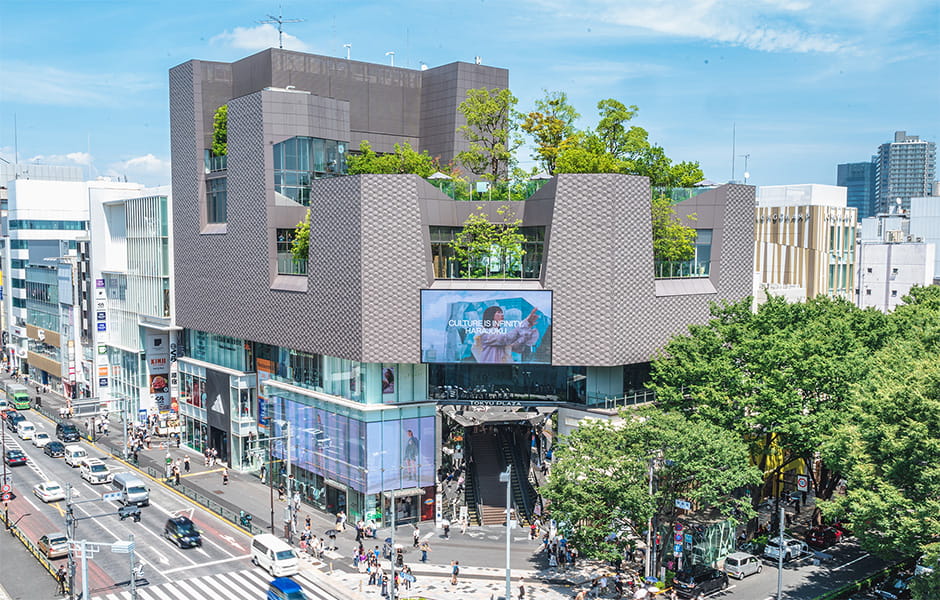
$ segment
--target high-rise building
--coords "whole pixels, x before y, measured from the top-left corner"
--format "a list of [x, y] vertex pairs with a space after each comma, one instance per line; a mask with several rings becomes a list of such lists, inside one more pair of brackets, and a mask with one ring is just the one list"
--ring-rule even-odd
[[847, 206], [857, 209], [859, 220], [875, 214], [875, 162], [863, 162], [839, 164], [837, 168], [837, 186], [847, 187]]
[[874, 158], [875, 168], [875, 180], [876, 212], [887, 213], [897, 204], [897, 199], [901, 200], [900, 209], [909, 210], [911, 197], [930, 196], [936, 173], [936, 143], [922, 140], [917, 136], [908, 136], [905, 131], [896, 131], [894, 141], [880, 145], [877, 154]]

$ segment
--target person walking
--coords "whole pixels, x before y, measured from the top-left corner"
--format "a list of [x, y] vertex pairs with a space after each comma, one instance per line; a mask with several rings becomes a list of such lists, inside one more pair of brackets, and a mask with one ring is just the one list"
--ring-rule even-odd
[[183, 460], [183, 468], [186, 474], [190, 473], [191, 468], [189, 456], [185, 456]]
[[428, 558], [428, 552], [430, 549], [428, 542], [423, 542], [420, 547], [421, 553], [421, 562], [427, 563]]
[[413, 547], [415, 548], [419, 547], [420, 537], [420, 531], [418, 525], [414, 523], [413, 530]]
[[451, 562], [452, 566], [451, 583], [453, 585], [457, 585], [459, 573], [459, 561], [456, 560]]
[[222, 475], [223, 485], [228, 485], [229, 480], [229, 476], [228, 469], [224, 467], [223, 467], [222, 471]]
[[526, 587], [525, 587], [523, 578], [520, 578], [519, 592], [518, 595], [519, 600], [524, 600], [526, 597]]
[[56, 574], [56, 578], [58, 583], [58, 593], [62, 594], [66, 593], [67, 583], [67, 573], [66, 569], [64, 565], [60, 565], [58, 569]]

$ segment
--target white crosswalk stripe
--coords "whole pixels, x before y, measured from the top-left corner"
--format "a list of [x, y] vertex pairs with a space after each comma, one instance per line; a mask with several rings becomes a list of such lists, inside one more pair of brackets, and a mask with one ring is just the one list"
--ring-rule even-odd
[[[146, 585], [137, 588], [139, 600], [190, 600], [198, 598], [223, 598], [227, 600], [256, 600], [265, 596], [271, 578], [268, 573], [257, 568], [186, 579], [181, 579], [158, 585]], [[317, 585], [316, 574], [303, 572], [292, 578], [299, 583], [310, 600], [336, 600], [335, 595], [325, 591]], [[119, 592], [112, 592], [93, 597], [92, 600], [130, 600], [130, 593], [127, 589]]]

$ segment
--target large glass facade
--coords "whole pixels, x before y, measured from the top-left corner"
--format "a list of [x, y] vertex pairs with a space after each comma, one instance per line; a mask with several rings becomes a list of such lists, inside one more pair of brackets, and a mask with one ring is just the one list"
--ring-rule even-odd
[[428, 364], [428, 398], [439, 400], [496, 400], [542, 402], [584, 402], [586, 397], [584, 384], [586, 368], [582, 367], [559, 367], [535, 364], [499, 365], [480, 365], [460, 363], [456, 364]]
[[249, 344], [238, 338], [223, 336], [195, 330], [186, 330], [184, 338], [187, 355], [195, 359], [240, 371], [247, 371], [250, 362], [249, 357], [251, 353]]
[[58, 332], [60, 328], [60, 316], [57, 273], [57, 268], [43, 267], [32, 265], [27, 268], [26, 273], [27, 277], [25, 282], [27, 318], [27, 322], [40, 328]]
[[527, 279], [539, 279], [545, 239], [545, 228], [540, 226], [526, 227], [519, 227], [518, 232], [525, 240], [518, 249], [522, 253], [521, 260], [512, 260], [507, 264], [499, 258], [499, 250], [495, 245], [491, 254], [480, 257], [470, 265], [458, 259], [452, 246], [463, 228], [448, 226], [430, 226], [431, 252], [435, 279], [464, 279], [478, 277], [481, 272], [488, 278]]
[[310, 182], [314, 179], [343, 175], [347, 173], [346, 156], [346, 142], [298, 136], [273, 145], [274, 173], [274, 184], [276, 192], [300, 204], [310, 206]]

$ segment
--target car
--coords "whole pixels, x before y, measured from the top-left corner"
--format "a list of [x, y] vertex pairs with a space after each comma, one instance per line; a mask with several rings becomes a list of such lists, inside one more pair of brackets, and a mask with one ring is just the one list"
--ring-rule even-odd
[[45, 454], [51, 457], [55, 458], [59, 458], [64, 457], [65, 451], [65, 447], [63, 443], [56, 440], [53, 440], [44, 445], [43, 450]]
[[287, 577], [278, 577], [271, 581], [266, 596], [267, 600], [308, 600], [308, 598], [304, 593], [300, 585], [293, 580]]
[[91, 484], [101, 484], [111, 482], [113, 475], [108, 467], [100, 459], [94, 458], [84, 458], [80, 464], [80, 476]]
[[46, 444], [50, 442], [52, 438], [47, 432], [41, 431], [37, 431], [32, 438], [32, 446], [39, 448], [43, 448]]
[[729, 555], [725, 558], [724, 567], [725, 572], [731, 577], [736, 577], [741, 580], [748, 575], [761, 572], [763, 567], [761, 561], [754, 555], [744, 552], [736, 552]]
[[19, 466], [27, 464], [27, 457], [20, 449], [9, 449], [4, 454], [4, 462], [9, 466]]
[[195, 526], [192, 520], [184, 516], [169, 518], [165, 525], [163, 534], [165, 538], [176, 544], [181, 548], [188, 548], [202, 545], [201, 532]]
[[33, 435], [36, 431], [36, 428], [34, 424], [25, 419], [22, 419], [17, 426], [16, 432], [20, 439], [25, 440], [31, 440]]
[[48, 480], [38, 484], [33, 487], [33, 493], [41, 500], [46, 503], [57, 501], [65, 499], [65, 489], [63, 488], [55, 481]]
[[62, 558], [68, 555], [68, 537], [63, 533], [57, 532], [44, 535], [40, 537], [37, 544], [39, 551], [46, 555], [48, 559]]
[[729, 584], [728, 575], [723, 571], [699, 564], [689, 569], [683, 570], [674, 576], [673, 585], [679, 596], [684, 597], [696, 597], [716, 591], [726, 589]]
[[810, 529], [806, 535], [806, 542], [811, 546], [817, 548], [826, 548], [840, 542], [844, 535], [842, 530], [829, 526], [818, 526]]
[[26, 417], [16, 411], [13, 411], [7, 416], [6, 421], [7, 428], [11, 431], [15, 433], [17, 432], [17, 427], [20, 422], [26, 421]]
[[56, 438], [65, 443], [76, 442], [80, 441], [81, 437], [77, 427], [71, 423], [59, 423], [56, 427]]
[[770, 538], [764, 548], [763, 557], [766, 559], [778, 560], [781, 555], [781, 545], [784, 560], [788, 561], [810, 552], [808, 545], [805, 542], [791, 538], [784, 538], [782, 544], [779, 537]]

